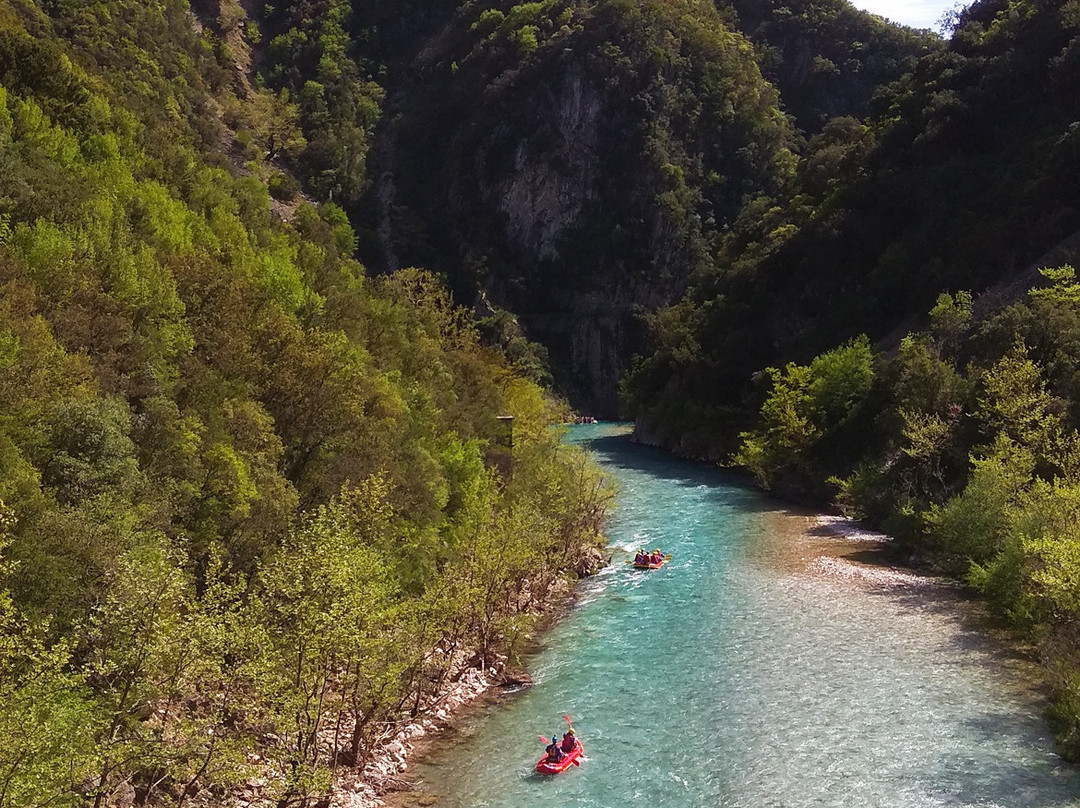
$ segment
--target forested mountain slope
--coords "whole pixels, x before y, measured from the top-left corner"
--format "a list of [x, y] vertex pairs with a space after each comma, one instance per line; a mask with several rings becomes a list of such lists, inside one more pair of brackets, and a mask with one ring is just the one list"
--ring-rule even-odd
[[869, 114], [871, 97], [877, 89], [913, 70], [917, 58], [944, 46], [936, 35], [891, 24], [880, 18], [860, 11], [844, 0], [734, 0], [730, 4], [737, 14], [738, 26], [758, 47], [763, 74], [779, 89], [783, 110], [793, 115], [797, 126], [808, 135], [817, 134], [830, 119], [846, 116], [861, 118]]
[[793, 182], [782, 197], [752, 201], [740, 223], [726, 238], [718, 272], [698, 278], [681, 305], [655, 321], [656, 352], [640, 366], [627, 391], [643, 428], [674, 444], [700, 429], [714, 433], [701, 446], [719, 442], [717, 411], [744, 405], [751, 374], [787, 358], [804, 361], [839, 341], [864, 332], [877, 340], [929, 309], [940, 291], [966, 289], [978, 292], [1020, 271], [1080, 228], [1078, 185], [1077, 12], [1075, 2], [1004, 4], [982, 1], [964, 12], [947, 49], [923, 57], [912, 74], [878, 92], [870, 119], [835, 119], [807, 143]]
[[[466, 292], [474, 283], [519, 315], [529, 334], [548, 345], [579, 399], [598, 412], [614, 413], [617, 379], [635, 343], [633, 311], [657, 307], [683, 288], [688, 271], [710, 261], [709, 239], [736, 216], [744, 194], [762, 188], [775, 189], [790, 165], [791, 131], [778, 109], [776, 94], [761, 78], [750, 47], [706, 4], [684, 9], [663, 4], [604, 2], [588, 8], [552, 3], [460, 17], [423, 56], [424, 85], [412, 89], [395, 124], [393, 216], [417, 226], [393, 244], [401, 263], [440, 263], [439, 252], [454, 250], [456, 286]], [[453, 75], [449, 85], [426, 76]]]
[[[459, 308], [432, 274], [414, 268], [374, 278], [354, 259], [355, 235], [340, 207], [301, 202], [278, 160], [312, 150], [329, 155], [320, 182], [348, 184], [348, 165], [336, 176], [336, 141], [302, 138], [294, 104], [242, 70], [255, 30], [236, 36], [244, 13], [226, 2], [199, 19], [184, 2], [12, 2], [0, 2], [0, 805], [224, 804], [237, 797], [288, 806], [331, 794], [334, 777], [363, 762], [389, 725], [420, 710], [474, 650], [481, 665], [514, 648], [553, 584], [596, 542], [610, 495], [589, 464], [547, 428], [562, 409], [481, 338], [469, 311]], [[340, 135], [351, 144], [364, 138], [363, 120]], [[497, 416], [515, 416], [512, 446]]]
[[401, 4], [303, 3], [264, 8], [262, 70], [270, 87], [288, 89], [308, 144], [295, 161], [312, 191], [341, 201], [360, 229], [360, 250], [373, 264], [390, 268], [418, 264], [445, 273], [460, 300], [473, 300], [481, 290], [489, 303], [513, 311], [529, 336], [547, 346], [560, 382], [576, 403], [597, 414], [617, 413], [617, 379], [643, 343], [638, 313], [677, 299], [692, 272], [712, 273], [719, 240], [750, 196], [778, 194], [789, 180], [801, 136], [784, 113], [796, 107], [818, 128], [822, 114], [862, 111], [877, 82], [897, 78], [933, 41], [886, 25], [842, 3], [797, 8], [792, 24], [806, 29], [810, 49], [840, 57], [854, 31], [870, 55], [845, 54], [838, 73], [849, 97], [825, 103], [808, 92], [801, 57], [780, 57], [791, 30], [755, 17], [753, 23], [779, 76], [792, 76], [793, 104], [778, 96], [761, 72], [762, 52], [740, 33], [736, 11], [701, 0], [545, 0], [531, 3], [475, 2], [460, 5], [417, 1]]
[[[546, 427], [563, 412], [535, 382], [546, 377], [543, 342], [562, 388], [595, 414], [615, 414], [618, 380], [636, 352], [645, 356], [624, 388], [643, 435], [696, 453], [736, 446], [737, 425], [765, 399], [764, 421], [746, 431], [743, 458], [765, 483], [820, 496], [823, 476], [851, 472], [868, 424], [876, 429], [871, 470], [842, 488], [852, 505], [881, 514], [945, 506], [966, 482], [965, 452], [995, 437], [964, 430], [945, 455], [896, 480], [896, 423], [941, 437], [955, 406], [981, 407], [982, 372], [952, 380], [971, 356], [982, 370], [1013, 356], [1008, 337], [1045, 341], [1039, 362], [1056, 399], [1035, 398], [1040, 429], [1005, 432], [1041, 453], [1031, 468], [1067, 467], [1075, 373], [1071, 345], [1039, 332], [1040, 323], [1068, 321], [1074, 296], [1065, 273], [1052, 286], [1050, 309], [971, 314], [962, 296], [939, 301], [935, 321], [949, 347], [903, 355], [946, 388], [914, 416], [857, 407], [875, 387], [870, 341], [857, 341], [812, 363], [769, 372], [756, 400], [749, 379], [768, 365], [810, 357], [864, 331], [878, 338], [931, 307], [941, 289], [982, 288], [1014, 273], [1078, 228], [1078, 3], [982, 1], [963, 14], [949, 47], [831, 3], [724, 5], [697, 0], [302, 1], [298, 2], [0, 0], [0, 773], [0, 805], [215, 802], [259, 773], [262, 799], [296, 804], [329, 794], [334, 776], [364, 760], [385, 725], [417, 710], [448, 677], [460, 649], [478, 649], [481, 664], [516, 645], [552, 583], [596, 541], [611, 495], [586, 462]], [[769, 429], [777, 392], [793, 392], [796, 438]], [[1020, 351], [998, 374], [1040, 392]], [[512, 453], [495, 416], [516, 416]], [[986, 317], [979, 349], [969, 348], [973, 318]], [[989, 404], [984, 424], [1006, 422]]]

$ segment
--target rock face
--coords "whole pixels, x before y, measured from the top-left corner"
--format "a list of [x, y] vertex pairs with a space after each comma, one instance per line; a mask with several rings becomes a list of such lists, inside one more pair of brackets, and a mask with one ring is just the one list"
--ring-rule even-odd
[[518, 140], [515, 147], [512, 173], [493, 179], [493, 185], [486, 189], [489, 204], [495, 205], [507, 218], [506, 236], [511, 244], [543, 261], [559, 259], [559, 243], [581, 214], [585, 204], [596, 200], [599, 169], [598, 150], [600, 138], [602, 99], [596, 88], [587, 80], [579, 66], [574, 66], [564, 75], [558, 97], [549, 112], [552, 116], [551, 142], [538, 142], [534, 139]]
[[[778, 110], [776, 92], [760, 77], [750, 44], [727, 28], [714, 10], [653, 4], [642, 7], [602, 2], [512, 29], [508, 21], [492, 29], [498, 15], [463, 12], [420, 47], [413, 71], [418, 80], [391, 93], [394, 124], [385, 126], [381, 191], [383, 254], [402, 266], [421, 265], [446, 273], [460, 300], [470, 302], [482, 289], [492, 302], [517, 314], [529, 337], [547, 346], [557, 376], [574, 403], [588, 414], [618, 415], [617, 383], [633, 355], [645, 349], [638, 313], [673, 301], [682, 293], [689, 273], [708, 264], [717, 233], [736, 216], [746, 194], [774, 188], [786, 163], [790, 124]], [[535, 28], [536, 47], [521, 48], [514, 37]]]
[[619, 410], [618, 383], [631, 355], [643, 341], [642, 326], [635, 313], [648, 304], [613, 290], [606, 300], [595, 293], [573, 297], [574, 289], [568, 295], [556, 299], [550, 309], [528, 312], [519, 319], [532, 338], [548, 346], [564, 389], [573, 401], [585, 412], [598, 417], [617, 417]]
[[[592, 414], [611, 417], [618, 414], [617, 384], [641, 336], [635, 312], [667, 303], [683, 291], [685, 258], [671, 235], [673, 229], [652, 202], [661, 187], [655, 167], [625, 153], [626, 139], [633, 137], [634, 127], [626, 124], [616, 99], [606, 96], [579, 63], [571, 62], [564, 70], [546, 78], [536, 94], [523, 91], [507, 100], [517, 108], [510, 124], [498, 126], [477, 150], [476, 193], [485, 209], [498, 210], [503, 228], [497, 239], [511, 260], [491, 267], [483, 283], [494, 290], [500, 304], [516, 312], [530, 337], [548, 347], [562, 385], [579, 407]], [[603, 222], [603, 210], [612, 210], [612, 184], [632, 185], [619, 172], [627, 172], [638, 180], [622, 194], [623, 212], [611, 224]], [[514, 155], [510, 164], [489, 158], [506, 152]], [[627, 236], [628, 222], [641, 222], [638, 234]], [[645, 271], [662, 265], [660, 272]]]

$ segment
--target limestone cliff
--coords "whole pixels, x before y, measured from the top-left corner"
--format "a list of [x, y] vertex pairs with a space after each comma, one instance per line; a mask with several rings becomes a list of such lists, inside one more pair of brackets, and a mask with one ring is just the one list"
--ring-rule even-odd
[[713, 7], [603, 2], [586, 7], [549, 3], [526, 20], [490, 11], [464, 10], [417, 49], [412, 81], [390, 97], [394, 123], [384, 128], [387, 182], [383, 184], [384, 252], [403, 264], [421, 264], [445, 272], [463, 299], [485, 288], [494, 302], [515, 312], [531, 337], [547, 345], [560, 380], [576, 405], [595, 415], [617, 415], [617, 381], [642, 344], [636, 314], [678, 299], [691, 272], [709, 263], [718, 233], [735, 218], [745, 196], [776, 188], [790, 166], [791, 125], [779, 111], [776, 93], [760, 75], [750, 43], [729, 29]]

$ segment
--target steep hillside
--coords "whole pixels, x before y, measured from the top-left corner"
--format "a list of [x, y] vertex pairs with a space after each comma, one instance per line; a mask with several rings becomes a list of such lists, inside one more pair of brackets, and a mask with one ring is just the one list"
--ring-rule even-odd
[[918, 57], [942, 47], [944, 43], [936, 35], [895, 25], [859, 10], [844, 0], [732, 0], [731, 5], [738, 16], [738, 26], [760, 49], [763, 74], [779, 88], [783, 109], [793, 115], [799, 128], [809, 134], [817, 134], [830, 119], [846, 116], [862, 118], [868, 114], [873, 92], [912, 70]]
[[878, 339], [931, 306], [940, 290], [980, 290], [1019, 271], [1080, 228], [1077, 76], [1078, 18], [1075, 3], [982, 3], [965, 12], [947, 50], [923, 57], [912, 74], [879, 93], [869, 125], [837, 119], [809, 142], [790, 193], [777, 201], [762, 200], [727, 239], [720, 271], [694, 285], [679, 309], [656, 320], [657, 352], [641, 366], [629, 389], [643, 428], [676, 442], [700, 429], [716, 430], [715, 408], [742, 406], [751, 374], [788, 359], [802, 360], [862, 331]]
[[[335, 142], [304, 139], [294, 102], [243, 72], [256, 33], [236, 3], [201, 4], [197, 18], [184, 2], [0, 2], [0, 806], [326, 804], [346, 773], [354, 780], [389, 728], [416, 716], [451, 677], [506, 657], [558, 581], [595, 550], [610, 494], [590, 463], [545, 427], [562, 418], [561, 407], [482, 340], [476, 324], [432, 274], [414, 268], [374, 278], [353, 258], [356, 237], [340, 207], [282, 200], [296, 181], [279, 167], [314, 145], [332, 151]], [[335, 187], [352, 177], [345, 164], [342, 176], [320, 176]], [[365, 132], [359, 125], [341, 132], [356, 141]], [[500, 417], [510, 415], [518, 430], [509, 434]]]
[[[948, 48], [829, 3], [717, 5], [703, 0], [246, 1], [230, 0], [0, 0], [0, 774], [0, 805], [214, 804], [239, 799], [284, 805], [327, 802], [343, 772], [363, 763], [387, 727], [416, 711], [472, 658], [481, 666], [516, 647], [551, 588], [596, 543], [612, 495], [585, 459], [544, 428], [565, 413], [540, 387], [545, 342], [561, 385], [587, 411], [615, 415], [619, 377], [650, 336], [654, 343], [623, 388], [643, 436], [701, 455], [737, 449], [764, 484], [820, 499], [841, 476], [845, 504], [939, 541], [950, 564], [970, 552], [973, 580], [1033, 627], [1060, 626], [1066, 708], [1075, 617], [1072, 544], [1033, 539], [1072, 534], [1080, 393], [1075, 282], [1064, 267], [1027, 303], [999, 310], [937, 293], [1003, 281], [1080, 229], [1080, 1], [984, 0], [963, 13]], [[913, 333], [889, 358], [875, 357], [871, 343], [933, 306], [931, 333]], [[1075, 741], [1079, 710], [1062, 710]], [[496, 417], [509, 414], [518, 428], [509, 436]]]
[[707, 5], [609, 2], [585, 5], [548, 2], [510, 8], [462, 11], [417, 59], [415, 83], [391, 97], [392, 172], [394, 193], [389, 197], [391, 252], [401, 264], [419, 263], [445, 268], [463, 297], [481, 288], [519, 316], [529, 334], [547, 345], [563, 382], [587, 410], [610, 415], [616, 412], [616, 381], [641, 339], [635, 332], [634, 312], [667, 303], [682, 289], [690, 273], [709, 266], [715, 234], [734, 219], [745, 194], [779, 187], [790, 169], [792, 132], [778, 109], [776, 94], [760, 75], [750, 46]]

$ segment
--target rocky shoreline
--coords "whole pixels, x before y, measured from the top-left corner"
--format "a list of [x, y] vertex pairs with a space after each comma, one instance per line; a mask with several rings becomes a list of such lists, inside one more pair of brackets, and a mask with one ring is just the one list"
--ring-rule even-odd
[[326, 808], [387, 808], [382, 798], [389, 792], [408, 788], [409, 784], [402, 778], [407, 769], [410, 757], [422, 741], [448, 727], [462, 708], [505, 681], [505, 657], [497, 657], [495, 664], [484, 668], [468, 667], [467, 655], [463, 653], [453, 661], [466, 666], [450, 687], [425, 707], [420, 717], [397, 728], [384, 740], [362, 771], [354, 770], [336, 781]]
[[[450, 729], [467, 707], [492, 694], [498, 688], [518, 689], [532, 685], [527, 672], [509, 666], [506, 656], [497, 655], [486, 661], [474, 652], [458, 651], [450, 661], [450, 669], [459, 672], [449, 680], [451, 685], [426, 704], [416, 719], [392, 728], [374, 752], [362, 771], [355, 769], [337, 778], [327, 801], [320, 803], [320, 808], [392, 808], [383, 798], [389, 794], [409, 790], [411, 785], [405, 773], [416, 754], [424, 754], [444, 730]], [[546, 598], [547, 608], [538, 614], [538, 622], [532, 633], [535, 637], [545, 632], [566, 613], [576, 600], [573, 581], [558, 580]], [[580, 579], [594, 573], [610, 561], [597, 550], [580, 559], [574, 569]]]

